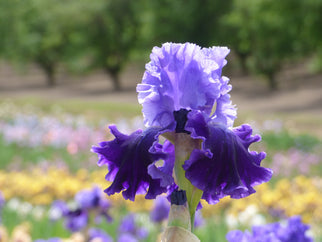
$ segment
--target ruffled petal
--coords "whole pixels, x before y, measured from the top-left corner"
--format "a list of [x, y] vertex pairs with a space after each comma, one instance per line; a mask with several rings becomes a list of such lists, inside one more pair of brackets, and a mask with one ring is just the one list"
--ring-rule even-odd
[[206, 200], [210, 204], [218, 202], [220, 198], [228, 195], [233, 198], [241, 198], [249, 195], [255, 192], [253, 186], [266, 182], [272, 177], [272, 171], [266, 168], [260, 167], [261, 160], [265, 158], [265, 153], [252, 152], [248, 150], [250, 144], [261, 140], [259, 135], [252, 136], [252, 128], [247, 124], [232, 130], [228, 129], [226, 126], [205, 121], [200, 113], [192, 113], [187, 123], [187, 129], [192, 131], [191, 135], [195, 138], [199, 138], [203, 139], [202, 149], [193, 151], [189, 159], [185, 163], [183, 167], [186, 171], [186, 176], [194, 186], [204, 191], [202, 198]]
[[166, 191], [166, 189], [160, 185], [160, 179], [153, 179], [148, 173], [148, 166], [156, 161], [167, 158], [168, 155], [157, 149], [153, 152], [149, 151], [152, 146], [156, 145], [160, 130], [159, 128], [150, 128], [144, 131], [138, 130], [128, 136], [121, 133], [117, 130], [116, 126], [112, 125], [110, 127], [111, 133], [115, 136], [114, 140], [106, 142], [101, 142], [98, 147], [92, 147], [92, 151], [98, 154], [99, 158], [98, 165], [107, 165], [109, 171], [105, 178], [113, 183], [104, 191], [109, 195], [123, 191], [122, 194], [124, 198], [134, 201], [136, 194], [147, 193], [145, 197], [148, 199], [153, 199], [158, 195]]
[[146, 70], [143, 77], [142, 83], [137, 85], [138, 98], [139, 102], [143, 107], [143, 113], [146, 126], [172, 127], [173, 130], [176, 127], [173, 112], [181, 109], [202, 111], [209, 115], [212, 111], [213, 106], [218, 98], [222, 95], [228, 92], [231, 88], [228, 84], [228, 78], [221, 77], [221, 69], [226, 63], [225, 57], [229, 53], [229, 49], [225, 47], [200, 48], [198, 45], [187, 43], [184, 44], [164, 43], [161, 48], [154, 47], [150, 56], [151, 61], [146, 66]]
[[232, 105], [229, 94], [225, 94], [221, 96], [216, 100], [216, 108], [214, 112], [211, 117], [211, 118], [213, 122], [218, 123], [224, 124], [228, 127], [233, 127], [234, 121], [237, 117], [237, 113], [235, 105]]
[[157, 162], [152, 163], [148, 168], [148, 172], [150, 176], [154, 179], [158, 179], [162, 182], [159, 184], [163, 187], [168, 187], [173, 185], [174, 183], [174, 179], [172, 175], [173, 173], [174, 164], [175, 160], [175, 152], [174, 145], [170, 142], [166, 140], [162, 148], [162, 152], [167, 153], [168, 155], [167, 159], [164, 159], [163, 166], [158, 166]]

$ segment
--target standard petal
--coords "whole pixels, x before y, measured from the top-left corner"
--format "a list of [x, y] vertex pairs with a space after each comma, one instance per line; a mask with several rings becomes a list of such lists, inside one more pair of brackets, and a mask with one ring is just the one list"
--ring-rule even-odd
[[167, 158], [167, 154], [160, 151], [150, 152], [149, 150], [157, 141], [160, 130], [159, 128], [150, 128], [144, 131], [139, 130], [128, 136], [119, 132], [115, 126], [110, 126], [110, 129], [115, 138], [114, 140], [100, 143], [98, 147], [93, 147], [92, 151], [98, 154], [99, 158], [99, 165], [107, 164], [109, 172], [106, 176], [107, 180], [113, 183], [104, 191], [109, 195], [123, 191], [122, 193], [124, 198], [134, 201], [136, 193], [146, 193], [146, 198], [151, 199], [166, 191], [166, 188], [160, 186], [160, 179], [153, 179], [148, 173], [148, 166], [158, 160]]
[[[183, 167], [186, 171], [186, 176], [191, 182], [195, 186], [203, 191], [203, 198], [210, 203], [216, 203], [221, 198], [228, 195], [233, 198], [241, 198], [249, 195], [255, 192], [253, 186], [266, 182], [272, 177], [272, 171], [266, 168], [260, 167], [261, 160], [265, 158], [265, 153], [250, 152], [248, 149], [250, 144], [259, 140], [259, 136], [252, 136], [252, 128], [247, 124], [233, 130], [228, 129], [226, 126], [217, 124], [209, 123], [202, 129], [197, 126], [193, 129], [193, 122], [190, 120], [187, 125], [190, 125], [190, 130], [193, 130], [192, 135], [196, 137], [204, 137], [204, 141], [201, 150], [194, 150], [191, 154], [190, 158], [185, 163]], [[201, 119], [200, 114], [197, 118]], [[195, 125], [202, 121], [199, 120]]]
[[168, 43], [164, 43], [161, 48], [154, 47], [150, 56], [151, 61], [146, 66], [146, 70], [143, 77], [142, 83], [137, 85], [138, 98], [139, 102], [143, 107], [143, 113], [146, 126], [151, 126], [170, 127], [175, 128], [173, 112], [183, 109], [190, 110], [199, 110], [204, 112], [210, 116], [213, 107], [219, 97], [227, 93], [232, 88], [228, 84], [228, 78], [221, 77], [221, 68], [226, 64], [225, 56], [229, 53], [229, 49], [224, 47], [201, 48], [197, 45], [189, 43], [182, 44]]

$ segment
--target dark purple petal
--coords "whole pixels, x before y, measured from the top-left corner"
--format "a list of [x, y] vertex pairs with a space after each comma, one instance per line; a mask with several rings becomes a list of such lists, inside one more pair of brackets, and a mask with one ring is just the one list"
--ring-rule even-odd
[[138, 98], [139, 102], [143, 107], [143, 112], [145, 123], [148, 127], [153, 126], [166, 127], [173, 130], [176, 127], [173, 112], [182, 109], [203, 111], [209, 116], [217, 99], [222, 95], [226, 94], [231, 88], [228, 84], [228, 78], [221, 77], [221, 70], [226, 63], [225, 58], [229, 52], [229, 48], [223, 47], [201, 48], [197, 45], [188, 43], [183, 44], [165, 43], [161, 48], [154, 47], [150, 56], [151, 61], [146, 66], [146, 70], [143, 77], [142, 83], [137, 85]]
[[115, 125], [110, 126], [111, 133], [115, 136], [115, 140], [99, 143], [100, 147], [93, 147], [92, 151], [98, 154], [99, 158], [98, 165], [107, 165], [109, 171], [105, 179], [113, 183], [104, 191], [109, 195], [123, 191], [122, 193], [124, 198], [134, 201], [136, 194], [145, 193], [147, 192], [146, 197], [148, 199], [152, 199], [161, 193], [166, 192], [166, 188], [160, 186], [160, 180], [152, 178], [148, 173], [148, 166], [158, 160], [167, 158], [167, 154], [158, 151], [150, 152], [150, 148], [155, 145], [156, 145], [158, 136], [160, 133], [160, 128], [150, 128], [144, 131], [138, 130], [130, 135], [124, 135], [117, 130]]
[[272, 177], [272, 171], [266, 168], [260, 167], [261, 160], [265, 158], [265, 153], [250, 152], [248, 149], [251, 143], [256, 142], [260, 140], [260, 136], [252, 136], [252, 128], [248, 125], [243, 125], [233, 130], [226, 128], [226, 126], [210, 122], [205, 126], [206, 122], [201, 114], [195, 114], [193, 119], [188, 120], [187, 126], [187, 130], [192, 131], [192, 137], [197, 138], [203, 138], [202, 150], [194, 150], [191, 154], [190, 158], [185, 163], [183, 167], [186, 171], [186, 176], [194, 186], [204, 191], [202, 198], [208, 201], [208, 203], [216, 203], [221, 198], [228, 195], [233, 198], [241, 198], [249, 195], [255, 192], [253, 186], [266, 182]]

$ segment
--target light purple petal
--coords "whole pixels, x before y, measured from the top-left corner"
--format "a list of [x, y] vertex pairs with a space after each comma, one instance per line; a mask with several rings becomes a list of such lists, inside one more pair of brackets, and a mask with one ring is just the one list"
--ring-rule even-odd
[[308, 231], [309, 226], [301, 222], [301, 219], [298, 215], [293, 217], [289, 218], [286, 225], [279, 222], [258, 226], [253, 226], [251, 232], [247, 231], [243, 232], [238, 230], [231, 231], [227, 233], [226, 238], [229, 242], [241, 242], [239, 241], [245, 242], [249, 241], [260, 242], [311, 242], [314, 240], [306, 234], [307, 229]]
[[216, 100], [216, 108], [214, 113], [213, 113], [211, 118], [213, 122], [225, 124], [228, 127], [233, 127], [234, 120], [236, 119], [237, 115], [236, 109], [234, 105], [232, 105], [232, 103], [230, 99], [230, 95], [229, 94], [225, 94], [221, 96]]
[[163, 187], [167, 187], [172, 185], [174, 184], [174, 180], [172, 175], [173, 173], [174, 164], [175, 160], [174, 145], [170, 142], [166, 140], [162, 148], [162, 152], [163, 152], [169, 155], [168, 156], [163, 162], [163, 166], [157, 166], [156, 162], [155, 162], [148, 166], [148, 172], [150, 176], [154, 179], [158, 179], [162, 182], [159, 184]]
[[113, 240], [111, 236], [109, 235], [104, 231], [100, 229], [96, 228], [90, 228], [88, 231], [89, 241], [93, 241], [108, 242], [113, 242]]
[[159, 223], [167, 219], [169, 214], [170, 208], [170, 203], [166, 197], [164, 196], [158, 196], [155, 201], [154, 204], [154, 206], [150, 214], [150, 217], [153, 222], [158, 223]]
[[172, 113], [181, 109], [202, 111], [209, 115], [211, 114], [213, 106], [218, 98], [228, 92], [231, 88], [228, 84], [228, 79], [221, 76], [221, 69], [226, 63], [225, 57], [229, 53], [229, 49], [225, 47], [200, 48], [198, 45], [187, 43], [184, 44], [164, 43], [161, 48], [154, 47], [150, 56], [151, 61], [146, 66], [146, 70], [143, 77], [142, 83], [137, 85], [138, 98], [139, 102], [143, 107], [143, 113], [146, 126], [156, 126], [173, 129], [175, 128], [175, 120]]
[[[103, 205], [109, 207], [109, 204], [105, 203], [107, 202], [107, 200], [103, 198], [104, 194], [100, 188], [96, 186], [89, 190], [88, 189], [82, 190], [75, 195], [75, 201], [79, 204], [80, 208], [85, 209], [90, 209], [98, 207], [102, 204]], [[103, 203], [102, 200], [105, 200]]]

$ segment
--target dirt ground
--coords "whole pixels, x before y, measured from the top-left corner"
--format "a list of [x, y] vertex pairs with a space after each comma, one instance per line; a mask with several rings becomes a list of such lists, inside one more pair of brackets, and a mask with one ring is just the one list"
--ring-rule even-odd
[[[300, 64], [295, 66], [291, 66], [278, 74], [279, 90], [273, 92], [268, 90], [266, 82], [258, 77], [226, 74], [230, 79], [233, 89], [231, 92], [233, 103], [237, 105], [239, 114], [247, 121], [250, 119], [260, 120], [269, 119], [282, 119], [288, 127], [296, 131], [297, 129], [305, 132], [309, 132], [322, 137], [322, 74], [310, 74], [304, 66]], [[28, 72], [24, 73], [18, 73], [10, 66], [4, 63], [0, 63], [0, 99], [11, 99], [27, 97], [35, 97], [53, 100], [77, 99], [110, 102], [120, 102], [137, 103], [137, 95], [135, 91], [136, 84], [140, 82], [144, 71], [144, 65], [133, 64], [124, 70], [121, 76], [121, 84], [124, 89], [120, 92], [114, 92], [112, 86], [111, 82], [106, 74], [98, 71], [90, 75], [76, 76], [71, 77], [63, 73], [59, 73], [57, 77], [57, 85], [51, 88], [47, 87], [44, 74], [34, 66], [30, 67]]]

